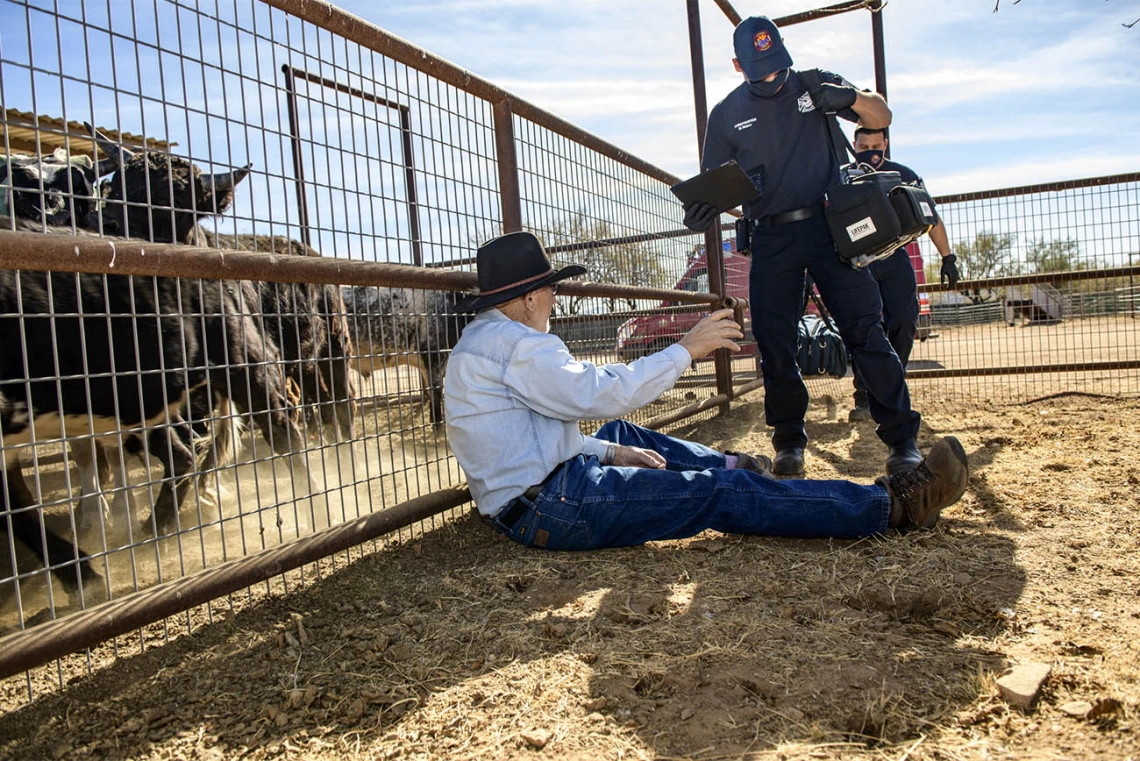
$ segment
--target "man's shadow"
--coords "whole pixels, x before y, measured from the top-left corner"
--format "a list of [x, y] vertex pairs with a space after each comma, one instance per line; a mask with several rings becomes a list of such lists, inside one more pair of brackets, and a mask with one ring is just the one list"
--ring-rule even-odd
[[[115, 663], [0, 717], [3, 756], [49, 757], [63, 746], [109, 756], [141, 745], [164, 745], [192, 735], [228, 757], [261, 747], [268, 751], [359, 741], [363, 747], [397, 736], [406, 749], [428, 743], [437, 752], [508, 735], [520, 751], [541, 740], [518, 739], [556, 714], [585, 732], [629, 733], [660, 755], [696, 755], [710, 746], [729, 754], [797, 741], [893, 741], [916, 737], [934, 721], [974, 701], [979, 670], [999, 670], [1000, 658], [972, 642], [991, 638], [1011, 623], [997, 614], [1015, 603], [1025, 582], [1007, 538], [971, 532], [971, 519], [949, 519], [936, 532], [858, 541], [792, 540], [706, 534], [693, 540], [587, 553], [552, 553], [518, 547], [470, 514], [411, 541], [323, 574], [318, 582], [228, 613], [224, 600], [213, 603], [214, 620], [171, 642]], [[82, 657], [67, 662], [63, 673], [82, 674]], [[142, 633], [145, 641], [159, 643], [161, 624]], [[55, 668], [46, 666], [32, 681], [54, 678]], [[92, 656], [107, 657], [109, 644]]]

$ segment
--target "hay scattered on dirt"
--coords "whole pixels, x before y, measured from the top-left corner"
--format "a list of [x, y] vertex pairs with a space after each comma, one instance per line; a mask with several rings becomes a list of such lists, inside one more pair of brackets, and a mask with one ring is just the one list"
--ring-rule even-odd
[[[579, 554], [531, 552], [500, 538], [472, 515], [359, 560], [322, 563], [321, 580], [285, 595], [278, 580], [265, 595], [237, 599], [191, 613], [194, 634], [114, 663], [26, 706], [25, 679], [0, 682], [0, 756], [15, 758], [414, 758], [418, 759], [839, 758], [1124, 758], [1139, 752], [1135, 717], [1140, 706], [1140, 481], [1134, 455], [1140, 448], [1140, 402], [1072, 395], [1015, 406], [969, 405], [927, 413], [921, 445], [952, 432], [965, 444], [974, 470], [967, 495], [934, 532], [856, 542], [779, 540], [714, 534], [638, 548]], [[813, 407], [807, 476], [873, 479], [886, 453], [869, 424], [852, 426], [822, 404]], [[768, 451], [759, 399], [681, 433], [724, 448]], [[1024, 713], [1001, 700], [995, 682], [1011, 664], [1049, 663], [1052, 672], [1034, 710]], [[56, 678], [55, 667], [31, 675], [37, 687]], [[110, 662], [110, 646], [93, 652], [95, 663]], [[65, 673], [81, 673], [82, 660], [65, 661]], [[143, 636], [158, 643], [163, 629], [154, 626]]]

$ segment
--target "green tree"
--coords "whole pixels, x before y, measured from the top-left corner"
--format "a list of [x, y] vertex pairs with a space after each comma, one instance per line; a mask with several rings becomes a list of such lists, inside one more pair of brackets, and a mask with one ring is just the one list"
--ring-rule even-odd
[[[953, 246], [962, 280], [981, 279], [1019, 274], [1019, 268], [1012, 259], [1012, 246], [1014, 239], [1011, 235], [999, 235], [984, 231], [977, 234], [972, 242], [958, 242]], [[962, 292], [975, 303], [980, 303], [993, 300], [997, 293], [991, 289], [976, 289]]]
[[1031, 273], [1043, 273], [1062, 272], [1086, 269], [1086, 264], [1080, 260], [1080, 249], [1077, 241], [1070, 239], [1047, 241], [1043, 240], [1037, 241], [1032, 241], [1026, 254], [1026, 261]]
[[[541, 238], [548, 249], [572, 244], [590, 244], [570, 251], [553, 253], [550, 258], [557, 268], [571, 264], [580, 264], [587, 268], [586, 278], [592, 281], [642, 287], [668, 287], [661, 262], [645, 242], [605, 244], [600, 243], [617, 237], [606, 220], [590, 219], [581, 211], [566, 220], [557, 222], [549, 229], [534, 232]], [[559, 295], [558, 312], [564, 315], [580, 314], [587, 297], [567, 295]], [[621, 302], [629, 309], [636, 309], [636, 299], [610, 297], [605, 300], [610, 312], [616, 311]]]

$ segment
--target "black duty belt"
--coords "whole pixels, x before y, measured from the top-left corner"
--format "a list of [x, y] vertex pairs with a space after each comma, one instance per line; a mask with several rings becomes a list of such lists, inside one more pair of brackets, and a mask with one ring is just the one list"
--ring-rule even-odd
[[756, 220], [754, 224], [758, 228], [764, 228], [781, 225], [804, 220], [823, 215], [823, 203], [817, 203], [812, 205], [769, 215]]

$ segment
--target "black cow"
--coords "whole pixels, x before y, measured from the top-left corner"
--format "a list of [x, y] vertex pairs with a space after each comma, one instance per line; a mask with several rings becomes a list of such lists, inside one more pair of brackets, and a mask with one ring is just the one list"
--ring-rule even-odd
[[[275, 345], [263, 339], [260, 326], [249, 316], [248, 294], [230, 282], [100, 275], [0, 271], [0, 388], [0, 429], [5, 447], [44, 440], [93, 436], [117, 441], [120, 432], [145, 438], [150, 451], [162, 455], [165, 477], [151, 514], [154, 528], [163, 534], [174, 526], [178, 510], [197, 465], [190, 426], [181, 411], [190, 393], [203, 388], [210, 399], [222, 396], [251, 418], [278, 454], [289, 454], [304, 435], [290, 415]], [[15, 535], [23, 540], [26, 522], [38, 521], [19, 488], [19, 465], [8, 458], [5, 510], [11, 510]], [[60, 562], [49, 545], [45, 562]]]
[[[323, 428], [332, 432], [334, 440], [352, 439], [354, 435], [354, 410], [359, 394], [355, 377], [348, 369], [354, 350], [340, 289], [335, 285], [258, 282], [258, 287], [267, 332], [280, 345], [286, 364], [286, 374], [299, 385], [303, 405]], [[211, 247], [281, 254], [320, 257], [319, 252], [301, 242], [281, 236], [219, 234], [200, 227], [196, 237]]]
[[207, 174], [189, 160], [158, 151], [132, 152], [108, 139], [86, 123], [86, 128], [94, 134], [99, 145], [108, 158], [100, 165], [115, 169], [102, 192], [101, 222], [90, 221], [88, 226], [107, 234], [158, 242], [193, 243], [200, 217], [222, 213], [231, 205], [236, 185], [248, 175], [251, 165], [229, 172]]
[[349, 313], [349, 324], [357, 350], [356, 365], [362, 375], [367, 376], [378, 369], [404, 364], [416, 367], [420, 373], [423, 389], [429, 400], [430, 420], [437, 427], [443, 423], [442, 384], [447, 355], [458, 339], [462, 330], [474, 315], [457, 312], [456, 304], [464, 295], [458, 293], [369, 286], [345, 287], [342, 292], [345, 305]]

